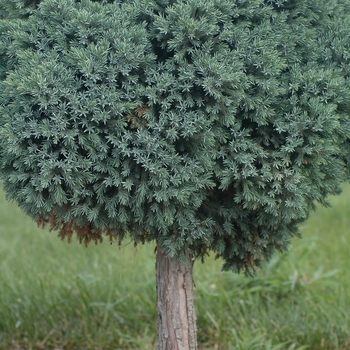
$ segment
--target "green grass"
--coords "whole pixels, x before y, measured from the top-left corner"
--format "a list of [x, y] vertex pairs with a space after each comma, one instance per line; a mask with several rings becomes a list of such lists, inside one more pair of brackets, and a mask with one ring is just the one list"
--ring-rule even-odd
[[[156, 325], [154, 259], [154, 245], [139, 246], [136, 251], [130, 243], [121, 249], [116, 245], [110, 245], [106, 240], [102, 245], [85, 248], [75, 242], [69, 245], [57, 239], [54, 233], [40, 230], [11, 203], [7, 203], [1, 193], [0, 207], [0, 350], [36, 349], [59, 350], [81, 350], [154, 349]], [[350, 186], [346, 186], [342, 196], [331, 199], [333, 207], [329, 209], [319, 208], [302, 227], [303, 240], [295, 240], [289, 254], [279, 254], [252, 279], [219, 271], [221, 263], [210, 258], [203, 264], [195, 263], [196, 300], [200, 349], [239, 350], [260, 349], [264, 350], [339, 349], [350, 349], [350, 261], [349, 257], [350, 199]]]

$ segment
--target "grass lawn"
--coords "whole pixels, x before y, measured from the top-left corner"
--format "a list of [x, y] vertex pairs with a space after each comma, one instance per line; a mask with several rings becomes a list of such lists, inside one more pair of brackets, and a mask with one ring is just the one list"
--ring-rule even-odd
[[[110, 245], [107, 240], [102, 245], [85, 248], [75, 242], [69, 245], [57, 239], [55, 233], [40, 230], [12, 203], [7, 203], [0, 192], [0, 350], [36, 349], [65, 350], [81, 350], [154, 349], [156, 327], [154, 255], [154, 245], [141, 246], [136, 249], [130, 244], [120, 249], [116, 244]], [[221, 262], [210, 258], [202, 265], [199, 261], [195, 265], [196, 300], [200, 348], [224, 350], [278, 349], [297, 350], [305, 349], [322, 350], [350, 349], [350, 191], [350, 186], [345, 186], [342, 196], [331, 199], [332, 209], [319, 208], [302, 227], [303, 240], [296, 239], [289, 254], [278, 254], [260, 271], [255, 279], [247, 278], [220, 271]]]

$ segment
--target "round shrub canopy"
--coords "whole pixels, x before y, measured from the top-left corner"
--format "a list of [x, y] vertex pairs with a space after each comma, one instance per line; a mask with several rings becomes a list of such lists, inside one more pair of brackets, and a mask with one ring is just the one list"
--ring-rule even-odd
[[250, 273], [275, 251], [285, 250], [316, 202], [327, 204], [326, 196], [340, 193], [340, 184], [348, 179], [350, 90], [349, 7], [345, 1], [307, 0], [140, 0], [128, 1], [50, 0], [25, 2], [6, 0], [8, 11], [0, 21], [0, 174], [8, 198], [14, 201], [40, 225], [48, 225], [70, 240], [75, 232], [82, 243], [100, 242], [104, 234], [115, 240], [131, 239], [136, 244], [156, 240], [167, 255], [181, 258], [190, 250], [197, 258], [212, 251], [224, 260], [224, 269]]

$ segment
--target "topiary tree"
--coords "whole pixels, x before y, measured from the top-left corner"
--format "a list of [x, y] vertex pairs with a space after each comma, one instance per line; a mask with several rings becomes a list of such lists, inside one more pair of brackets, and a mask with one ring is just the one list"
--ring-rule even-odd
[[317, 202], [327, 205], [326, 196], [340, 193], [340, 184], [349, 178], [350, 96], [349, 73], [349, 4], [344, 0], [136, 0], [132, 1], [52, 0], [35, 1], [0, 0], [1, 11], [0, 32], [0, 172], [7, 198], [14, 201], [40, 225], [59, 231], [59, 237], [70, 241], [75, 233], [81, 243], [100, 242], [105, 235], [112, 241], [155, 242], [157, 249], [158, 349], [197, 349], [192, 273], [193, 261], [212, 252], [223, 259], [223, 269], [251, 274], [276, 251], [286, 250], [292, 237], [298, 234], [297, 225], [304, 221]]

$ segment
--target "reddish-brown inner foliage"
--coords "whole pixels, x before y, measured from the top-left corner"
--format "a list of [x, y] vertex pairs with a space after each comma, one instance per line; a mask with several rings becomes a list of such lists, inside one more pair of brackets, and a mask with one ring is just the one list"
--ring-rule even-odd
[[59, 230], [58, 237], [62, 240], [67, 239], [69, 244], [70, 243], [75, 232], [80, 243], [84, 243], [86, 247], [91, 241], [96, 244], [101, 243], [103, 239], [103, 235], [108, 236], [110, 241], [112, 241], [114, 237], [112, 228], [107, 227], [103, 230], [95, 227], [90, 223], [88, 223], [83, 226], [78, 225], [74, 220], [67, 223], [58, 221], [55, 213], [52, 213], [51, 217], [47, 218], [42, 216], [38, 217], [35, 221], [41, 228], [49, 224], [50, 230]]

